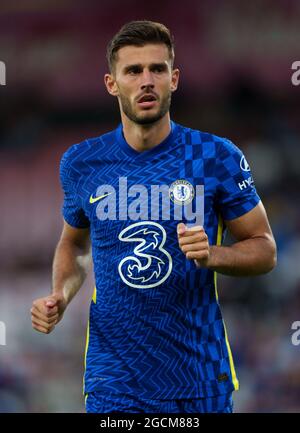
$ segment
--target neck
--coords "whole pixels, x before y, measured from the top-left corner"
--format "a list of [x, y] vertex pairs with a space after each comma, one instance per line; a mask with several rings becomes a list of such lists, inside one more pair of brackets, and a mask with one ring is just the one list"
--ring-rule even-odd
[[134, 149], [139, 152], [142, 152], [146, 150], [149, 150], [161, 143], [169, 134], [171, 130], [170, 117], [169, 112], [162, 118], [158, 121], [152, 124], [144, 125], [137, 124], [133, 122], [123, 113], [121, 113], [122, 122], [123, 126], [123, 132], [127, 143]]

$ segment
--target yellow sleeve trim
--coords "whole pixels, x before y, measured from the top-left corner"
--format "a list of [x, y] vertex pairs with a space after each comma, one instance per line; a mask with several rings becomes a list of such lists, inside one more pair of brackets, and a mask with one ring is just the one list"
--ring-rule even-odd
[[[224, 332], [225, 334], [225, 339], [228, 352], [229, 359], [233, 385], [235, 390], [239, 390], [239, 382], [237, 378], [233, 359], [231, 350], [228, 338], [225, 323], [223, 319]], [[223, 221], [220, 215], [219, 218], [218, 224], [217, 241], [217, 246], [221, 245], [223, 230]], [[217, 303], [218, 301], [217, 280], [217, 272], [214, 272], [214, 280], [215, 292]]]
[[97, 297], [97, 290], [95, 285], [94, 290], [92, 298], [92, 300], [96, 305]]

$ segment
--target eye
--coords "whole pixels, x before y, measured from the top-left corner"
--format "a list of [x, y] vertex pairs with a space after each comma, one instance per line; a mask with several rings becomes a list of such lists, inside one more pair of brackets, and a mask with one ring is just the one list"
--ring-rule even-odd
[[140, 68], [136, 67], [134, 67], [129, 69], [128, 69], [127, 73], [130, 75], [135, 75], [139, 73], [140, 73]]
[[164, 65], [158, 65], [154, 67], [153, 70], [155, 72], [159, 73], [164, 72], [166, 68], [165, 67]]

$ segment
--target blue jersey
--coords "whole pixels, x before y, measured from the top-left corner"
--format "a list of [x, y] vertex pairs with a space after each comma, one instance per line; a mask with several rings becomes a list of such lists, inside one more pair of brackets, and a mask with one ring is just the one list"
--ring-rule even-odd
[[116, 130], [71, 146], [63, 156], [60, 169], [61, 181], [64, 192], [63, 214], [65, 221], [73, 227], [90, 229], [95, 278], [95, 290], [91, 303], [85, 359], [84, 389], [86, 393], [94, 391], [137, 394], [142, 398], [157, 399], [171, 399], [209, 397], [228, 393], [239, 387], [217, 295], [216, 274], [211, 270], [197, 267], [193, 260], [188, 260], [179, 248], [176, 227], [180, 221], [190, 226], [202, 224], [212, 245], [221, 245], [224, 237], [224, 221], [239, 217], [254, 208], [260, 200], [255, 189], [249, 166], [242, 152], [230, 141], [212, 134], [190, 129], [171, 122], [171, 132], [165, 140], [150, 150], [137, 152], [125, 140], [121, 124]]

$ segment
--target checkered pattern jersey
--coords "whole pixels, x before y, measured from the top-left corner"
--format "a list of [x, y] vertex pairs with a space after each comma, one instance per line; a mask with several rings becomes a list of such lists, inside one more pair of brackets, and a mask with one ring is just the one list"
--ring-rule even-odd
[[[253, 209], [260, 202], [251, 177], [250, 169], [240, 149], [227, 139], [179, 125], [171, 121], [171, 132], [166, 139], [151, 150], [138, 153], [125, 141], [121, 124], [113, 131], [72, 146], [63, 154], [60, 167], [60, 177], [64, 195], [62, 210], [65, 221], [75, 228], [90, 228], [95, 278], [95, 291], [91, 301], [85, 358], [84, 392], [121, 393], [138, 394], [142, 399], [206, 398], [227, 394], [238, 388], [238, 381], [217, 295], [216, 274], [209, 269], [197, 268], [193, 260], [188, 260], [179, 248], [176, 228], [179, 221], [175, 214], [175, 206], [185, 208], [169, 199], [170, 217], [166, 219], [162, 208], [166, 203], [158, 203], [153, 216], [151, 212], [151, 185], [169, 185], [181, 179], [192, 185], [196, 195], [197, 185], [203, 185], [204, 191], [203, 224], [211, 245], [221, 245], [224, 238], [224, 221], [237, 218]], [[121, 191], [120, 178], [126, 179], [128, 189]], [[187, 221], [182, 212], [182, 221], [190, 224], [194, 221]], [[103, 218], [105, 211], [109, 217]]]

